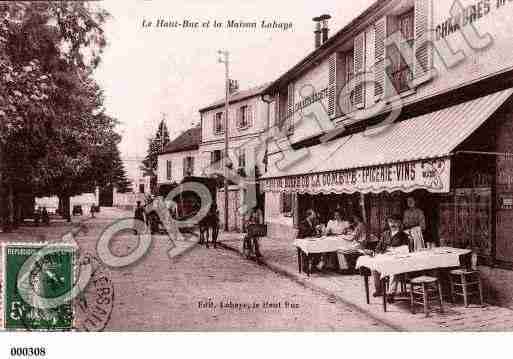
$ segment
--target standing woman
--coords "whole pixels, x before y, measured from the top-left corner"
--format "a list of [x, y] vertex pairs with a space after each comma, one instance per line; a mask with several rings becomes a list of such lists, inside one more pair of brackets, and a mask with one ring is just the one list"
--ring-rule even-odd
[[407, 203], [408, 209], [404, 212], [403, 219], [403, 225], [405, 230], [409, 230], [415, 227], [420, 227], [422, 234], [423, 239], [426, 243], [424, 244], [429, 248], [433, 247], [433, 243], [426, 240], [426, 222], [424, 213], [421, 209], [417, 207], [416, 201], [414, 197], [411, 196], [407, 198]]
[[[251, 209], [248, 220], [248, 225], [263, 225], [263, 214], [262, 212], [258, 207]], [[262, 257], [259, 246], [259, 238], [258, 236], [253, 234], [251, 236], [248, 232], [247, 236], [249, 237], [246, 239], [252, 241], [253, 249], [254, 247], [254, 252], [258, 262], [260, 262], [260, 258]]]

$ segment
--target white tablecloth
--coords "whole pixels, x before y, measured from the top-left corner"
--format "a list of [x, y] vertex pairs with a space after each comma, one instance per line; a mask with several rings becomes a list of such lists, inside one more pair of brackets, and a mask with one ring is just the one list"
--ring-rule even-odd
[[314, 254], [325, 253], [350, 250], [356, 250], [359, 244], [356, 242], [349, 241], [354, 237], [350, 236], [340, 235], [341, 236], [324, 237], [318, 238], [314, 238], [298, 239], [294, 241], [294, 246], [300, 248], [304, 253], [309, 254]]
[[471, 250], [446, 247], [441, 247], [428, 250], [410, 253], [389, 253], [377, 255], [375, 257], [365, 256], [358, 257], [356, 268], [363, 267], [380, 272], [382, 277], [391, 276], [411, 272], [441, 268], [447, 268], [460, 266], [460, 255], [470, 254]]

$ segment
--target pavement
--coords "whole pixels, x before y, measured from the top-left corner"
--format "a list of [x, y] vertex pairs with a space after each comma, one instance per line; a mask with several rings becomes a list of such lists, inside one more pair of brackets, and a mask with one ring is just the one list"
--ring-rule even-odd
[[[265, 267], [243, 259], [236, 252], [218, 247], [207, 249], [195, 241], [175, 242], [172, 257], [168, 252], [173, 247], [166, 236], [154, 236], [148, 253], [134, 264], [120, 268], [103, 268], [101, 276], [107, 277], [108, 281], [98, 280], [99, 283], [112, 285], [112, 304], [98, 308], [99, 300], [106, 290], [105, 286], [98, 288], [95, 280], [84, 292], [84, 301], [74, 302], [78, 326], [83, 330], [130, 331], [324, 331], [389, 331], [394, 329], [381, 322], [330, 296], [303, 286]], [[132, 216], [131, 212], [110, 208], [103, 208], [96, 218], [76, 217], [74, 221], [84, 223], [88, 231], [76, 238], [81, 253], [96, 253], [96, 245], [100, 234], [115, 221]], [[54, 222], [50, 227], [23, 227], [14, 233], [0, 233], [0, 242], [56, 240], [69, 231], [72, 224]], [[110, 246], [113, 254], [123, 256], [133, 252], [140, 240], [131, 231], [114, 236]]]
[[[475, 305], [467, 308], [460, 304], [444, 303], [445, 312], [432, 311], [427, 319], [421, 311], [414, 315], [410, 312], [409, 303], [402, 302], [388, 306], [388, 312], [383, 312], [380, 298], [371, 298], [370, 305], [366, 304], [362, 277], [355, 275], [343, 275], [336, 273], [314, 273], [311, 277], [298, 273], [296, 251], [290, 240], [261, 239], [261, 248], [264, 258], [263, 266], [244, 259], [240, 254], [242, 233], [221, 233], [219, 241], [221, 245], [216, 249], [199, 246], [196, 240], [175, 243], [171, 257], [168, 252], [173, 247], [166, 236], [154, 236], [149, 252], [135, 264], [121, 268], [105, 268], [104, 272], [112, 286], [113, 302], [104, 318], [104, 331], [229, 330], [344, 331], [508, 331], [513, 329], [513, 310], [489, 305], [483, 308]], [[56, 220], [48, 227], [23, 227], [12, 233], [0, 233], [0, 242], [34, 242], [59, 240], [75, 223], [81, 222], [88, 228], [88, 232], [77, 237], [81, 253], [96, 253], [96, 244], [101, 233], [116, 220], [133, 217], [131, 212], [113, 208], [103, 208], [96, 218], [75, 217], [72, 224]], [[111, 250], [115, 255], [122, 256], [132, 252], [138, 245], [139, 238], [130, 232], [118, 235], [111, 242]], [[92, 287], [86, 293], [92, 300], [97, 299], [100, 289]], [[79, 315], [77, 320], [81, 323], [88, 319]], [[82, 315], [92, 314], [83, 311]]]
[[[263, 257], [263, 265], [275, 272], [288, 277], [305, 287], [333, 297], [360, 312], [399, 331], [513, 331], [513, 310], [506, 308], [489, 305], [482, 307], [478, 305], [470, 305], [467, 309], [461, 304], [454, 304], [444, 301], [444, 314], [438, 312], [435, 304], [429, 316], [425, 317], [422, 308], [417, 308], [417, 314], [411, 314], [409, 302], [398, 302], [394, 304], [388, 305], [387, 312], [383, 312], [382, 303], [382, 298], [375, 298], [371, 297], [370, 304], [366, 304], [363, 280], [360, 275], [342, 275], [338, 273], [331, 272], [313, 273], [309, 278], [303, 273], [298, 273], [296, 249], [290, 240], [262, 238], [259, 243]], [[244, 234], [222, 232], [219, 241], [225, 248], [241, 253], [241, 239]], [[371, 279], [371, 293], [373, 288]]]

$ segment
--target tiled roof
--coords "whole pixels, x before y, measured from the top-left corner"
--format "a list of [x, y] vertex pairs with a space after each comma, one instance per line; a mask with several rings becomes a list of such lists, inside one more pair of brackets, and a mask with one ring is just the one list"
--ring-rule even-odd
[[199, 149], [199, 145], [201, 141], [201, 128], [202, 127], [199, 126], [189, 129], [167, 144], [164, 148], [161, 154], [181, 152], [186, 151], [195, 150]]
[[[262, 93], [271, 83], [266, 83], [259, 86], [245, 90], [236, 92], [230, 96], [230, 104], [238, 102], [258, 95]], [[219, 107], [224, 106], [225, 102], [225, 97], [199, 110], [199, 112], [204, 112]]]

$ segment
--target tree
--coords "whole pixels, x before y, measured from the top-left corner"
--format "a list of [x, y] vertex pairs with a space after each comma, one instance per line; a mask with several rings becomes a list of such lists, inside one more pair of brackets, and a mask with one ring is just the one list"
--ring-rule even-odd
[[93, 70], [98, 66], [105, 43], [102, 27], [108, 14], [91, 3], [58, 1], [54, 2], [21, 2], [0, 2], [0, 174], [0, 193], [9, 193], [10, 203], [15, 192], [27, 192], [45, 194], [57, 193], [69, 202], [69, 196], [90, 186], [91, 156], [95, 151], [101, 136], [110, 133], [97, 129], [103, 119], [95, 115], [102, 111], [103, 97], [101, 90], [91, 77]]
[[158, 155], [163, 151], [165, 146], [169, 143], [170, 139], [168, 130], [164, 118], [160, 123], [158, 127], [157, 131], [154, 137], [148, 140], [148, 148], [146, 156], [142, 163], [143, 164], [141, 168], [145, 176], [150, 176], [150, 185], [152, 193], [155, 191], [157, 182], [157, 174], [156, 176], [158, 161]]

